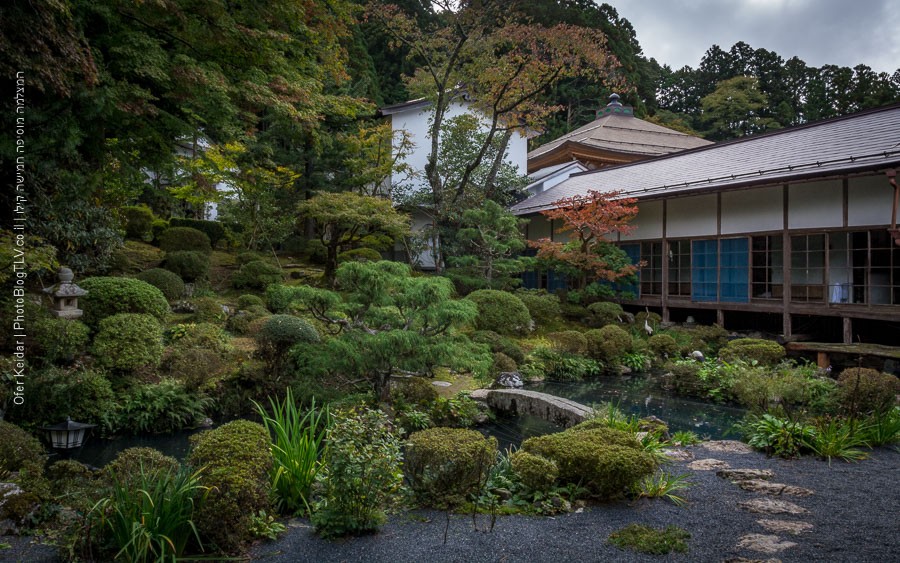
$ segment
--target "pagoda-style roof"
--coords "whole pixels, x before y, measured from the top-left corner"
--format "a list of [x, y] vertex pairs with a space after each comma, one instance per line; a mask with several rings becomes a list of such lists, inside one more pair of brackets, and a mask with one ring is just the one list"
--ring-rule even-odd
[[632, 108], [621, 104], [618, 95], [612, 94], [610, 103], [599, 111], [597, 119], [553, 141], [535, 149], [528, 154], [528, 169], [529, 173], [545, 167], [575, 160], [580, 161], [593, 168], [626, 163], [708, 145], [712, 142], [634, 117]]

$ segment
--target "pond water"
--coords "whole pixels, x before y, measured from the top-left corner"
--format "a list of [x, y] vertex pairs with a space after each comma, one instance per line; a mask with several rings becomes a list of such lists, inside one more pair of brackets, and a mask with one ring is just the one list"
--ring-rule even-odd
[[[684, 430], [696, 432], [700, 437], [713, 439], [736, 438], [738, 433], [732, 427], [746, 415], [746, 410], [735, 406], [722, 405], [676, 396], [661, 386], [659, 377], [646, 374], [636, 374], [632, 376], [603, 377], [581, 382], [548, 382], [526, 386], [527, 389], [570, 399], [588, 406], [596, 403], [613, 402], [624, 413], [641, 417], [653, 415], [666, 422], [671, 432]], [[532, 416], [508, 417], [499, 417], [495, 421], [481, 428], [484, 433], [497, 437], [501, 448], [519, 445], [524, 438], [560, 431], [559, 427]]]
[[206, 430], [202, 429], [185, 430], [169, 434], [149, 435], [122, 437], [110, 439], [102, 439], [92, 435], [80, 450], [74, 453], [70, 458], [95, 467], [102, 467], [114, 459], [119, 452], [125, 449], [135, 447], [148, 447], [156, 449], [169, 456], [182, 460], [188, 455], [190, 446], [189, 439], [191, 435]]

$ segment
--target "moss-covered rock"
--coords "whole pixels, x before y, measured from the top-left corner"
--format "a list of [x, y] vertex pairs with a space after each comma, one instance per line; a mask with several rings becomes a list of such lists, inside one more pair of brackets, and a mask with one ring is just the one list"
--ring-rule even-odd
[[730, 341], [726, 346], [719, 351], [719, 358], [724, 361], [729, 362], [740, 360], [751, 362], [758, 362], [759, 364], [768, 366], [775, 365], [785, 357], [785, 351], [783, 347], [776, 342], [767, 340], [750, 338], [743, 338]]

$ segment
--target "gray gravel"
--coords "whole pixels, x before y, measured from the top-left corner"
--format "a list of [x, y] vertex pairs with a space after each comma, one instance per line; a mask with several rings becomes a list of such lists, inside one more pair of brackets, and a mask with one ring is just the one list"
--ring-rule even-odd
[[[868, 460], [852, 464], [836, 461], [831, 464], [811, 458], [795, 460], [768, 459], [761, 453], [744, 454], [712, 452], [701, 446], [689, 448], [695, 459], [714, 458], [729, 463], [732, 468], [772, 469], [776, 473], [772, 481], [812, 489], [816, 493], [808, 497], [771, 497], [795, 503], [810, 512], [799, 516], [753, 514], [739, 507], [739, 503], [766, 495], [748, 492], [708, 471], [690, 471], [686, 461], [672, 463], [669, 472], [692, 474], [693, 486], [685, 493], [690, 505], [680, 508], [662, 500], [621, 501], [551, 518], [514, 516], [500, 517], [491, 534], [474, 530], [470, 516], [452, 516], [447, 544], [442, 544], [446, 514], [432, 511], [415, 511], [392, 516], [379, 534], [330, 542], [317, 537], [305, 521], [293, 520], [290, 529], [276, 541], [258, 544], [250, 551], [254, 560], [268, 563], [293, 562], [501, 562], [652, 561], [719, 562], [739, 558], [793, 562], [864, 562], [883, 563], [900, 560], [900, 470], [900, 453], [891, 449], [876, 449]], [[690, 532], [689, 553], [664, 556], [649, 556], [622, 551], [605, 543], [608, 535], [632, 522], [658, 527], [675, 524]], [[814, 526], [811, 532], [796, 536], [780, 534], [780, 539], [798, 544], [778, 553], [767, 554], [737, 547], [741, 538], [749, 534], [768, 534], [759, 523], [760, 518], [806, 522]], [[479, 527], [488, 527], [488, 517], [480, 516]]]

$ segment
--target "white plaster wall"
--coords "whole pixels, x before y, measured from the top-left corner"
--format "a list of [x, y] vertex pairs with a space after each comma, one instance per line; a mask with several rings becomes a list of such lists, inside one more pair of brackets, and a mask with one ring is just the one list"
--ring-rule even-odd
[[783, 200], [781, 187], [770, 187], [765, 188], [727, 192], [722, 193], [722, 209], [721, 230], [722, 234], [727, 234], [761, 232], [782, 230], [783, 226]]
[[[427, 182], [424, 176], [424, 172], [431, 146], [429, 135], [429, 128], [432, 112], [430, 107], [397, 112], [390, 116], [393, 131], [405, 130], [409, 135], [409, 141], [413, 144], [412, 148], [403, 160], [413, 171], [412, 175], [403, 175], [392, 178], [392, 183], [400, 187], [404, 191], [411, 192], [426, 186]], [[512, 137], [509, 142], [505, 159], [507, 163], [517, 168], [519, 174], [525, 175], [527, 170], [527, 140], [524, 135], [516, 133]], [[468, 105], [454, 103], [449, 106], [444, 118], [448, 120], [466, 113]], [[395, 135], [394, 142], [394, 155], [398, 149], [397, 143], [398, 139]], [[486, 127], [489, 123], [486, 117], [483, 121]]]
[[841, 180], [830, 180], [799, 184], [793, 184], [789, 186], [789, 229], [799, 229], [833, 227], [841, 227], [843, 222], [843, 194]]
[[651, 201], [638, 204], [639, 211], [636, 217], [631, 223], [634, 228], [631, 234], [622, 236], [620, 240], [639, 240], [658, 239], [662, 238], [663, 232], [662, 226], [663, 218], [663, 205], [662, 201]]
[[667, 238], [672, 238], [696, 236], [715, 236], [717, 229], [717, 213], [716, 198], [714, 194], [681, 198], [673, 198], [667, 202]]
[[849, 182], [848, 197], [848, 226], [887, 225], [891, 220], [891, 210], [893, 190], [884, 174], [873, 176], [851, 178]]
[[[416, 233], [421, 232], [423, 229], [432, 225], [432, 218], [420, 210], [415, 210], [410, 213], [411, 219], [411, 232]], [[435, 269], [435, 263], [432, 251], [432, 246], [429, 241], [427, 248], [419, 254], [418, 263], [419, 267], [425, 269]]]

